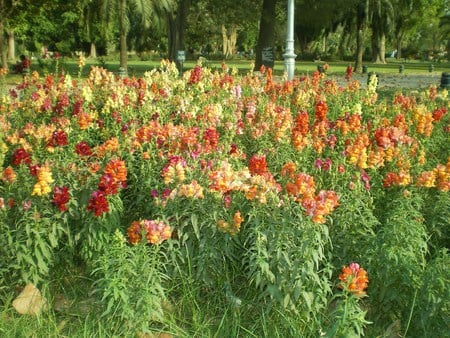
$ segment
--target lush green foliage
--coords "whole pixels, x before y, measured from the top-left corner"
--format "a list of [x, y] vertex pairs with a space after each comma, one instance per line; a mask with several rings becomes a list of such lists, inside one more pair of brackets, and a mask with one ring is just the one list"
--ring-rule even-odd
[[[93, 54], [92, 43], [96, 46], [98, 55], [106, 55], [118, 51], [120, 27], [126, 28], [128, 50], [136, 52], [146, 59], [147, 52], [156, 51], [167, 57], [171, 35], [182, 26], [183, 45], [178, 48], [186, 48], [189, 57], [197, 58], [202, 53], [209, 58], [222, 58], [222, 24], [227, 30], [236, 29], [236, 41], [228, 41], [235, 52], [245, 52], [253, 58], [259, 30], [262, 4], [261, 0], [245, 1], [236, 6], [235, 1], [204, 0], [200, 1], [126, 1], [127, 12], [120, 16], [120, 2], [115, 0], [45, 0], [23, 1], [3, 1], [0, 5], [1, 23], [5, 36], [15, 40], [16, 53], [31, 53], [37, 57], [41, 56], [41, 47], [47, 47], [52, 51], [67, 55], [80, 51]], [[439, 18], [445, 14], [445, 0], [407, 0], [374, 0], [370, 1], [352, 0], [316, 0], [313, 7], [308, 1], [295, 0], [296, 52], [303, 59], [322, 57], [329, 60], [336, 57], [354, 60], [355, 54], [356, 24], [357, 10], [362, 3], [367, 5], [367, 30], [364, 46], [368, 52], [365, 56], [369, 60], [379, 47], [380, 31], [386, 39], [386, 54], [398, 48], [403, 58], [425, 58], [430, 54], [438, 57], [448, 43], [445, 20], [439, 26]], [[285, 43], [286, 1], [274, 1], [278, 6], [274, 17], [276, 57], [281, 59]], [[187, 4], [186, 23], [178, 27], [171, 15], [180, 11]], [[0, 47], [4, 50], [8, 49], [5, 40]], [[10, 63], [15, 56], [10, 54]], [[120, 17], [127, 19], [121, 22]]]
[[[163, 61], [160, 67], [139, 78], [122, 78], [94, 66], [86, 80], [53, 74], [41, 79], [36, 72], [3, 96], [0, 106], [0, 221], [1, 289], [5, 320], [0, 329], [11, 334], [19, 332], [18, 316], [9, 309], [15, 290], [30, 282], [38, 285], [52, 302], [51, 312], [43, 314], [50, 328], [68, 335], [76, 332], [77, 320], [57, 324], [54, 311], [68, 318], [75, 310], [77, 318], [101, 318], [82, 325], [85, 333], [101, 331], [110, 336], [165, 331], [178, 336], [319, 336], [342, 337], [383, 335], [394, 327], [405, 336], [445, 332], [449, 309], [449, 261], [450, 159], [448, 149], [450, 126], [447, 90], [438, 91], [435, 86], [414, 95], [399, 92], [392, 98], [379, 100], [374, 81], [363, 87], [350, 77], [342, 87], [319, 72], [289, 81], [275, 81], [270, 71], [239, 76], [226, 65], [215, 71], [197, 66], [180, 76], [174, 64]], [[61, 309], [55, 300], [61, 296], [74, 302]]]

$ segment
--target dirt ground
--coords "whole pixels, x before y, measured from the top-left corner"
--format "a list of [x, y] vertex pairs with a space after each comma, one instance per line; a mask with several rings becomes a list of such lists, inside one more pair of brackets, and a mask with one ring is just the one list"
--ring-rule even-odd
[[[428, 74], [379, 74], [378, 77], [379, 81], [378, 86], [379, 89], [387, 89], [391, 88], [406, 89], [423, 89], [427, 88], [431, 85], [435, 85], [440, 88], [442, 73], [433, 72]], [[368, 74], [353, 74], [353, 78], [360, 82], [362, 88], [366, 87], [367, 84]], [[343, 76], [340, 77], [336, 76], [330, 76], [330, 78], [334, 79], [341, 85], [345, 85], [345, 80]]]

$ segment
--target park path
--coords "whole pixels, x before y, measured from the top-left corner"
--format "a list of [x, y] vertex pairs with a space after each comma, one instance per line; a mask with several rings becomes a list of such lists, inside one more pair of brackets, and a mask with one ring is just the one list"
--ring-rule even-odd
[[[381, 89], [397, 88], [400, 89], [425, 89], [432, 85], [440, 86], [442, 73], [434, 72], [427, 74], [379, 74], [379, 81], [378, 88]], [[360, 83], [362, 88], [365, 88], [367, 85], [368, 74], [353, 74], [353, 79], [358, 80]], [[339, 76], [335, 75], [330, 75], [329, 78], [337, 81], [339, 85], [345, 86], [346, 81], [345, 80], [344, 75]]]

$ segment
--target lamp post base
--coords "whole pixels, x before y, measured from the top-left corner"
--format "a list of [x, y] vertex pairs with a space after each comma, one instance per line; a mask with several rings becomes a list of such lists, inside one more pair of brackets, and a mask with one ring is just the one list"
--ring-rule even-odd
[[295, 60], [297, 55], [293, 53], [287, 53], [283, 55], [284, 59], [284, 63], [286, 74], [287, 72], [287, 78], [289, 81], [293, 79], [294, 78], [295, 68]]

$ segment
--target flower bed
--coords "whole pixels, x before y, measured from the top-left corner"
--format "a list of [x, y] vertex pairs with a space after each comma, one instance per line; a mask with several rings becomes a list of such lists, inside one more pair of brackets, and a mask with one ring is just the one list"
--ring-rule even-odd
[[[442, 281], [449, 282], [448, 272], [433, 274], [441, 264], [449, 264], [450, 162], [449, 145], [450, 117], [446, 90], [439, 93], [433, 86], [415, 96], [399, 92], [390, 100], [379, 101], [374, 82], [363, 90], [349, 75], [344, 87], [318, 73], [291, 81], [276, 82], [269, 69], [239, 77], [224, 64], [221, 72], [198, 66], [180, 76], [173, 64], [163, 61], [160, 69], [145, 74], [144, 78], [121, 78], [100, 68], [93, 68], [86, 82], [63, 75], [40, 78], [36, 72], [2, 98], [0, 109], [0, 223], [2, 234], [0, 253], [6, 263], [0, 268], [4, 280], [39, 283], [48, 281], [51, 271], [61, 264], [82, 260], [92, 272], [105, 309], [104, 315], [116, 315], [129, 330], [147, 330], [154, 321], [162, 322], [162, 299], [177, 299], [176, 292], [171, 291], [177, 280], [189, 279], [212, 293], [227, 284], [227, 294], [248, 304], [257, 300], [298, 317], [299, 331], [305, 334], [327, 330], [336, 334], [362, 333], [368, 319], [379, 333], [388, 324], [400, 320], [402, 330], [440, 330], [439, 322], [449, 314], [448, 298], [432, 298], [440, 293]], [[350, 280], [360, 275], [356, 270], [364, 272], [364, 282]], [[142, 262], [124, 270], [130, 260]], [[159, 320], [149, 321], [149, 316], [156, 313]], [[141, 299], [135, 306], [129, 305], [132, 300]], [[423, 289], [425, 282], [433, 287]]]

